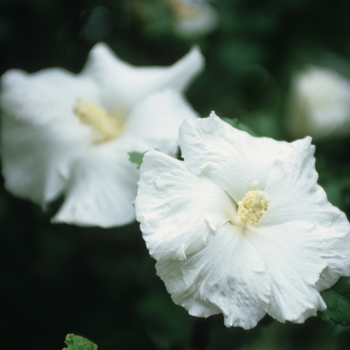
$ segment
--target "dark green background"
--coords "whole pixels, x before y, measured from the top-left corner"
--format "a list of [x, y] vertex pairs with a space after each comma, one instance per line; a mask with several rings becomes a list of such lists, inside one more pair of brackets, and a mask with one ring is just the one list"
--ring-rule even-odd
[[[100, 41], [107, 42], [121, 58], [135, 65], [170, 65], [184, 55], [193, 44], [199, 44], [206, 59], [206, 70], [190, 87], [187, 97], [196, 110], [204, 117], [213, 109], [222, 117], [237, 118], [247, 124], [258, 134], [291, 140], [284, 125], [287, 96], [291, 75], [308, 64], [329, 65], [329, 56], [350, 62], [350, 2], [343, 0], [247, 0], [241, 1], [217, 0], [214, 4], [220, 15], [219, 28], [205, 38], [189, 39], [177, 37], [172, 30], [171, 14], [166, 6], [155, 0], [134, 1], [54, 0], [0, 0], [0, 74], [13, 67], [32, 72], [49, 67], [59, 66], [79, 73], [92, 45]], [[173, 304], [161, 281], [155, 274], [154, 261], [149, 257], [136, 223], [119, 229], [86, 229], [65, 225], [51, 225], [49, 219], [59, 203], [53, 204], [46, 214], [33, 203], [15, 198], [2, 188], [0, 198], [0, 338], [3, 349], [49, 350], [61, 349], [66, 333], [80, 334], [96, 342], [101, 350], [188, 349], [197, 329], [204, 342], [207, 334], [213, 350], [244, 349], [280, 350], [287, 349], [349, 349], [350, 334], [347, 329], [328, 324], [317, 318], [309, 319], [304, 325], [280, 324], [266, 317], [255, 330], [225, 329], [221, 315], [202, 323], [187, 315], [186, 311]], [[318, 141], [316, 155], [321, 184], [325, 187], [331, 201], [350, 214], [349, 138]]]

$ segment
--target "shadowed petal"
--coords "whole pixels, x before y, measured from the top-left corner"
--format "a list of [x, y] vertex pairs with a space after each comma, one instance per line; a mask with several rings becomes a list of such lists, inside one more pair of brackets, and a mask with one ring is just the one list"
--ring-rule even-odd
[[235, 206], [227, 194], [206, 178], [195, 176], [186, 169], [184, 163], [156, 151], [149, 151], [144, 157], [141, 167], [141, 177], [139, 183], [138, 195], [135, 204], [138, 220], [142, 222], [141, 227], [146, 243], [151, 255], [157, 259], [164, 257], [169, 258], [185, 259], [188, 254], [192, 254], [203, 247], [211, 234], [220, 226], [227, 222], [235, 211]]
[[109, 227], [125, 225], [131, 222], [135, 219], [135, 213], [132, 203], [135, 198], [137, 188], [138, 172], [135, 165], [130, 162], [128, 158], [127, 150], [132, 149], [138, 151], [144, 151], [150, 147], [132, 139], [128, 140], [123, 139], [89, 148], [74, 166], [65, 193], [66, 198], [60, 209], [51, 221], [55, 223], [63, 222], [83, 226], [94, 226]]
[[182, 261], [177, 260], [159, 259], [156, 265], [158, 275], [162, 278], [175, 303], [186, 308], [191, 315], [201, 317], [207, 317], [214, 314], [223, 313], [226, 326], [238, 326], [247, 329], [255, 327], [257, 323], [267, 313], [270, 296], [270, 280], [262, 260], [246, 238], [241, 233], [236, 231], [230, 224], [226, 224], [211, 236], [203, 249]]

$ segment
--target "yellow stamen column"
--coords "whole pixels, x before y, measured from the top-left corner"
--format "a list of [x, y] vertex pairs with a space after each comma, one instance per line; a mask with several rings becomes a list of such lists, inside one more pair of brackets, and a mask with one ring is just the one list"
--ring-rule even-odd
[[252, 226], [256, 225], [264, 214], [268, 209], [268, 197], [266, 192], [259, 190], [259, 184], [257, 180], [252, 183], [252, 190], [247, 192], [243, 199], [238, 202], [237, 217], [234, 223], [244, 229], [248, 226]]
[[74, 114], [77, 116], [82, 123], [90, 126], [93, 132], [95, 142], [100, 143], [107, 142], [111, 140], [115, 139], [119, 137], [122, 131], [122, 125], [121, 121], [117, 118], [112, 116], [105, 110], [100, 107], [88, 102], [77, 100], [76, 104], [73, 109]]

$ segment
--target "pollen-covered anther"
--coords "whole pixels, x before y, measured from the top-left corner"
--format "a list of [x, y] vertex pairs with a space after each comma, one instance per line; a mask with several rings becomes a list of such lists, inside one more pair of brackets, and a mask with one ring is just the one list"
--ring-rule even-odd
[[268, 209], [268, 197], [266, 192], [259, 190], [259, 185], [257, 181], [254, 181], [252, 185], [252, 190], [247, 192], [243, 199], [238, 202], [238, 207], [237, 214], [238, 216], [236, 224], [243, 227], [256, 225]]
[[122, 124], [120, 120], [110, 115], [107, 111], [100, 107], [88, 102], [84, 102], [78, 99], [73, 109], [74, 114], [78, 116], [79, 119], [82, 123], [90, 126], [93, 132], [95, 142], [106, 142], [117, 138], [120, 136], [122, 129]]

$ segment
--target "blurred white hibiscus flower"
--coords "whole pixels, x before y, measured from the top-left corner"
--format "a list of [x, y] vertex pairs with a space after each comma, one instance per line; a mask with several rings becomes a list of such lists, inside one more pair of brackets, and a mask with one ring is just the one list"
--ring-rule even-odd
[[350, 80], [333, 70], [326, 68], [312, 66], [305, 70], [298, 73], [293, 77], [291, 85], [288, 115], [288, 129], [291, 135], [297, 138], [309, 135], [316, 139], [327, 137], [331, 137], [342, 136], [350, 134]]
[[170, 7], [174, 21], [174, 30], [179, 36], [186, 37], [194, 37], [206, 35], [216, 29], [219, 23], [219, 16], [215, 8], [208, 3], [208, 1], [202, 0], [161, 0], [166, 2]]
[[60, 68], [47, 69], [31, 74], [18, 70], [11, 70], [5, 73], [1, 80], [2, 131], [1, 140], [2, 169], [6, 189], [15, 195], [31, 200], [43, 207], [64, 193], [65, 200], [52, 221], [87, 226], [113, 227], [130, 223], [136, 218], [132, 204], [137, 190], [138, 171], [128, 158], [128, 151], [144, 152], [152, 147], [173, 155], [177, 148], [176, 141], [179, 126], [183, 120], [196, 118], [196, 114], [181, 94], [203, 67], [203, 57], [197, 48], [193, 48], [187, 55], [170, 67], [134, 67], [122, 61], [102, 42], [93, 47], [83, 70], [77, 75]]

